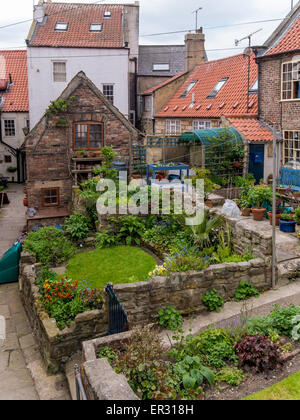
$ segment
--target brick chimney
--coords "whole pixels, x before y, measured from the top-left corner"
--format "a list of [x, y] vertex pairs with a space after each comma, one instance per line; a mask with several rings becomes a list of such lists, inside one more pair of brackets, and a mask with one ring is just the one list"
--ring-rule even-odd
[[196, 65], [208, 60], [207, 59], [205, 49], [205, 36], [202, 31], [202, 28], [199, 28], [196, 33], [190, 33], [186, 34], [185, 39], [185, 71], [191, 71]]

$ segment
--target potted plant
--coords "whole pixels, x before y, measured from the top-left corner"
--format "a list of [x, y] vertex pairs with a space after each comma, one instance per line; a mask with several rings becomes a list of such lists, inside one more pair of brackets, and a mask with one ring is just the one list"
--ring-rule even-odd
[[[276, 210], [275, 208], [276, 216], [276, 226], [279, 226], [279, 220], [281, 215], [281, 211], [280, 207], [282, 200], [277, 198], [276, 203]], [[273, 209], [267, 213], [270, 221], [270, 225], [274, 224], [273, 223]]]
[[265, 211], [266, 213], [266, 208], [262, 207], [263, 204], [267, 202], [272, 202], [272, 188], [269, 187], [265, 185], [257, 185], [250, 188], [247, 197], [248, 201], [254, 206], [251, 209], [253, 215], [253, 219], [256, 221], [262, 221], [264, 217]]
[[18, 168], [14, 167], [11, 166], [7, 168], [7, 172], [12, 173], [14, 173], [18, 170], [16, 169]]
[[243, 160], [245, 155], [244, 146], [240, 144], [236, 143], [231, 146], [231, 151], [230, 156], [232, 161], [232, 165], [236, 168], [239, 168], [243, 166]]
[[241, 212], [244, 217], [249, 217], [251, 212], [251, 206], [248, 199], [246, 198], [242, 198], [244, 199], [240, 199], [240, 206]]
[[296, 227], [296, 221], [293, 214], [281, 214], [279, 221], [280, 230], [283, 232], [288, 233], [295, 233]]

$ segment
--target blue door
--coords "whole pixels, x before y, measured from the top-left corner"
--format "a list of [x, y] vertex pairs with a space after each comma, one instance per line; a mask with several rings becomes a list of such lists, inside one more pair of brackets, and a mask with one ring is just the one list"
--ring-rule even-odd
[[256, 183], [259, 183], [260, 180], [264, 178], [264, 145], [250, 145], [249, 154], [249, 173], [253, 174], [256, 180]]

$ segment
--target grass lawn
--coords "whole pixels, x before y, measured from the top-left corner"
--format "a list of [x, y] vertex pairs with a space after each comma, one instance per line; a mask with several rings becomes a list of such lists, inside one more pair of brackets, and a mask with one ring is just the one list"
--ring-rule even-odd
[[300, 400], [300, 372], [295, 374], [276, 384], [271, 387], [252, 395], [245, 398], [245, 400]]
[[69, 260], [65, 274], [71, 279], [80, 281], [85, 279], [93, 287], [102, 288], [110, 282], [114, 284], [129, 283], [146, 280], [149, 272], [153, 270], [156, 265], [155, 259], [150, 255], [141, 249], [136, 247], [124, 246], [112, 247], [114, 248], [100, 249], [89, 252], [77, 254], [76, 256]]

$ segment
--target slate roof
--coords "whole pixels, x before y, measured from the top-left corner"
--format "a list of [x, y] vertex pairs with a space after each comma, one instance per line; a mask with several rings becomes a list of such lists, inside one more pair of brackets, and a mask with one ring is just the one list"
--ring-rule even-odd
[[[28, 46], [41, 47], [70, 47], [93, 48], [123, 48], [123, 38], [122, 21], [123, 5], [117, 5], [90, 4], [70, 3], [50, 3], [45, 6], [45, 17], [43, 23], [37, 23], [32, 37], [28, 42]], [[93, 23], [102, 23], [102, 32], [90, 32], [90, 25]], [[56, 23], [68, 23], [68, 27], [67, 31], [55, 31]], [[104, 18], [104, 11], [111, 11], [111, 18]]]
[[[185, 66], [185, 45], [151, 45], [149, 46], [143, 45], [139, 47], [139, 51], [138, 74], [141, 76], [168, 76], [170, 77], [182, 72], [184, 72]], [[167, 62], [170, 66], [170, 71], [153, 71], [153, 64], [166, 64]]]
[[267, 127], [258, 120], [254, 118], [227, 118], [231, 125], [247, 138], [250, 142], [261, 141], [273, 141], [273, 135], [272, 130]]
[[3, 104], [0, 108], [2, 112], [29, 112], [28, 95], [27, 61], [27, 52], [24, 50], [4, 50], [0, 52], [0, 79], [9, 81], [9, 74], [11, 74], [13, 83], [6, 92], [0, 91], [0, 98], [4, 100]]
[[[191, 72], [188, 78], [169, 101], [155, 117], [175, 118], [177, 117], [200, 118], [219, 118], [223, 115], [232, 116], [240, 116], [246, 114], [247, 110], [248, 68], [248, 57], [242, 54], [200, 64]], [[254, 54], [252, 54], [250, 61], [250, 89], [255, 82], [258, 76], [258, 67], [256, 63]], [[250, 94], [249, 109], [249, 115], [257, 116], [257, 94]], [[214, 99], [207, 98], [218, 82], [225, 78], [229, 78]], [[198, 81], [195, 85], [184, 98], [180, 97], [193, 81]], [[193, 106], [192, 102], [194, 97], [195, 102]]]

